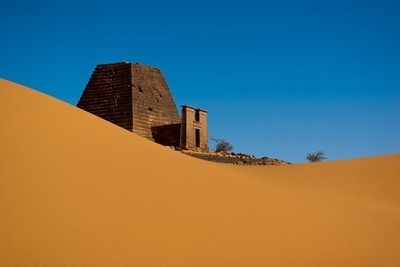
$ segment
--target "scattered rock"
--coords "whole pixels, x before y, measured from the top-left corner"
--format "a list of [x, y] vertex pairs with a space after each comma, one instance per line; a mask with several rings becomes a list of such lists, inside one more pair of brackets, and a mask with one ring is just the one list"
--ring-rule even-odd
[[241, 153], [226, 153], [210, 151], [206, 152], [191, 151], [187, 150], [180, 151], [187, 155], [201, 159], [214, 162], [221, 163], [233, 164], [242, 165], [286, 165], [291, 163], [282, 160], [269, 158], [269, 157], [256, 158], [254, 155], [245, 154]]

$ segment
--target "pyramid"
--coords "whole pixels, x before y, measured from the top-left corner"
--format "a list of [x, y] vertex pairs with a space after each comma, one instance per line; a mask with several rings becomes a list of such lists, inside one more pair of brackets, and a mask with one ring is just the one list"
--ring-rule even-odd
[[179, 115], [175, 102], [163, 74], [159, 69], [137, 63], [120, 62], [109, 64], [100, 64], [95, 68], [77, 105], [78, 107], [117, 125], [163, 145], [179, 147], [186, 149], [193, 149], [208, 150], [207, 111], [189, 106], [182, 106], [182, 121]]

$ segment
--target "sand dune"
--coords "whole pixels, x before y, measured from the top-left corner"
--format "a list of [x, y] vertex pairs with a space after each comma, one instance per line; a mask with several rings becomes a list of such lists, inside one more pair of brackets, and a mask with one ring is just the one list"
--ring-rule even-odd
[[0, 120], [1, 124], [0, 183], [0, 266], [243, 266], [400, 266], [400, 155], [313, 164], [286, 166], [245, 167], [212, 163], [191, 158], [158, 145], [122, 129], [74, 107], [25, 87], [0, 79]]

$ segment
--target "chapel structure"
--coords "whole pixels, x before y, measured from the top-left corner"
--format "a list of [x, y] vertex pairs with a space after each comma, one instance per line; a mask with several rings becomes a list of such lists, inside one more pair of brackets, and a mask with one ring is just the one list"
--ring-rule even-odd
[[91, 76], [83, 93], [77, 105], [78, 107], [132, 132], [165, 146], [181, 147], [182, 149], [208, 151], [208, 136], [207, 111], [187, 105], [182, 105], [182, 114], [180, 118], [174, 99], [163, 75], [159, 69], [137, 63], [120, 62], [118, 63], [97, 65]]

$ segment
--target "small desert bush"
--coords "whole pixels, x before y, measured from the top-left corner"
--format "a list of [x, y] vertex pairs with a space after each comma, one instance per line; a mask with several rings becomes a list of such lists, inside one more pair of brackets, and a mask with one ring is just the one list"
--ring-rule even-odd
[[325, 155], [323, 151], [317, 151], [319, 152], [309, 153], [307, 154], [306, 158], [309, 162], [313, 163], [314, 162], [320, 162], [326, 159]]
[[216, 143], [215, 147], [215, 151], [218, 152], [231, 152], [234, 148], [229, 142], [224, 139], [210, 138]]

